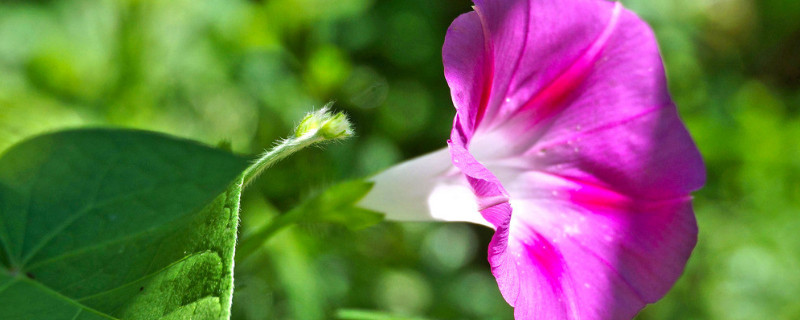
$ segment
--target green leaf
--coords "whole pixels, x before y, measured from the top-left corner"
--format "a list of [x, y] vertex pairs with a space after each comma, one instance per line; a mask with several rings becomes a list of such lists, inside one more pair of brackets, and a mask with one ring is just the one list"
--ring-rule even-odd
[[324, 191], [308, 198], [298, 206], [286, 213], [277, 217], [272, 221], [261, 228], [245, 236], [239, 244], [237, 261], [242, 261], [259, 248], [262, 244], [279, 231], [288, 226], [301, 223], [316, 223], [320, 222], [340, 224], [354, 230], [362, 229], [383, 221], [384, 214], [354, 206], [360, 200], [371, 190], [374, 183], [362, 180], [355, 180], [340, 183], [332, 186]]
[[228, 319], [232, 288], [232, 270], [242, 172], [248, 164], [246, 160], [223, 151], [159, 134], [128, 130], [90, 129], [67, 131], [36, 137], [12, 147], [0, 159], [0, 318], [8, 319]]
[[342, 320], [427, 320], [424, 318], [414, 317], [394, 315], [382, 312], [368, 310], [348, 309], [339, 309], [336, 314], [336, 318]]
[[383, 221], [383, 214], [373, 211], [353, 206], [360, 200], [370, 191], [373, 186], [372, 182], [360, 180], [356, 180], [336, 184], [318, 195], [309, 199], [300, 206], [300, 221], [334, 223], [343, 225], [353, 230], [359, 230], [373, 225]]

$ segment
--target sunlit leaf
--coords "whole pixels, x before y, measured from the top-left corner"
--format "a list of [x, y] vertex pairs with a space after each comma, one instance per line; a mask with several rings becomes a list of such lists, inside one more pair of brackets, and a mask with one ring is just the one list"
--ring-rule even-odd
[[91, 129], [59, 132], [30, 139], [11, 148], [0, 159], [0, 318], [12, 319], [228, 319], [230, 311], [233, 253], [236, 236], [241, 179], [237, 179], [247, 164], [246, 160], [220, 150], [154, 133], [126, 130]]

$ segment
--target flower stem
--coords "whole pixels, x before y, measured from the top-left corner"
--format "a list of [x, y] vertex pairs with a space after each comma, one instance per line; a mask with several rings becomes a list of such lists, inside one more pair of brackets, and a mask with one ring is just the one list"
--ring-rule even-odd
[[326, 140], [322, 137], [314, 136], [303, 136], [301, 137], [291, 138], [283, 140], [276, 146], [266, 152], [250, 166], [244, 171], [244, 185], [247, 186], [265, 170], [274, 164], [290, 155], [315, 143]]
[[249, 167], [244, 171], [244, 186], [248, 185], [254, 180], [266, 169], [275, 163], [300, 150], [317, 143], [327, 141], [343, 139], [353, 136], [353, 132], [350, 122], [342, 112], [334, 114], [328, 111], [332, 103], [330, 103], [321, 109], [308, 113], [296, 128], [294, 134], [266, 152]]

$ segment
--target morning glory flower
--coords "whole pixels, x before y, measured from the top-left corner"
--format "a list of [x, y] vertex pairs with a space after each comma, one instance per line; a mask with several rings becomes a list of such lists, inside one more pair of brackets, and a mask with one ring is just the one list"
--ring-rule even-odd
[[619, 3], [599, 0], [475, 0], [475, 11], [460, 15], [448, 29], [443, 49], [444, 71], [456, 110], [448, 148], [395, 166], [373, 177], [374, 188], [360, 204], [369, 209], [385, 212], [391, 220], [416, 220], [467, 221], [491, 227], [496, 231], [489, 245], [488, 260], [504, 299], [515, 308], [515, 319], [630, 319], [646, 305], [660, 299], [679, 277], [696, 242], [697, 228], [689, 194], [704, 185], [705, 171], [700, 155], [680, 119], [666, 87], [665, 75], [654, 34], [643, 21]]

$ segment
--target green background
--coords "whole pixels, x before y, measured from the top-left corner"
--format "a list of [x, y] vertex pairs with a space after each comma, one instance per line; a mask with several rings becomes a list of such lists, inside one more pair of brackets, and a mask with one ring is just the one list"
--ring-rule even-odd
[[[256, 154], [289, 132], [304, 113], [331, 100], [352, 117], [358, 136], [320, 149], [310, 148], [271, 169], [243, 194], [243, 232], [257, 228], [312, 193], [341, 180], [363, 177], [401, 161], [445, 146], [454, 112], [442, 73], [441, 48], [447, 26], [458, 14], [470, 10], [470, 2], [461, 0], [321, 0], [77, 1], [5, 1], [0, 4], [0, 151], [30, 135], [65, 128], [89, 126], [116, 126], [156, 130], [213, 144], [228, 139], [237, 153]], [[622, 2], [652, 24], [661, 46], [673, 96], [708, 165], [708, 184], [694, 196], [700, 230], [699, 243], [683, 277], [665, 299], [645, 309], [639, 319], [800, 319], [800, 312], [800, 158], [800, 2], [788, 0], [639, 0]], [[365, 309], [432, 319], [510, 319], [511, 311], [500, 296], [484, 257], [491, 231], [471, 225], [426, 223], [398, 224], [386, 222], [359, 232], [323, 223], [309, 223], [283, 231], [255, 255], [237, 265], [234, 319], [333, 319], [339, 309]], [[340, 317], [355, 316], [357, 312], [340, 312]]]

